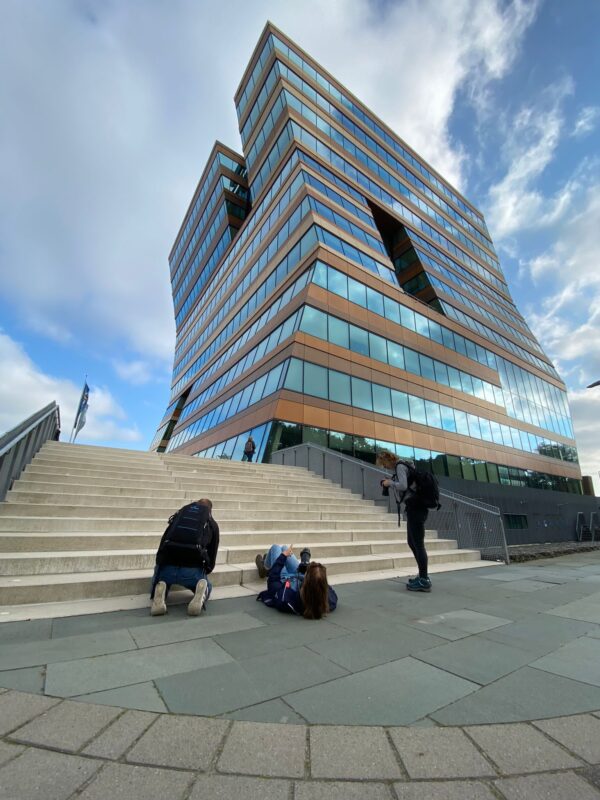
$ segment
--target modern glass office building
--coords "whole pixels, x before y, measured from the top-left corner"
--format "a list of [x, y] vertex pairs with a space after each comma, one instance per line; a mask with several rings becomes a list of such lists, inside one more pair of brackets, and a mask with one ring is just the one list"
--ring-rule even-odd
[[411, 457], [444, 478], [461, 482], [481, 497], [483, 484], [581, 494], [581, 476], [564, 384], [513, 301], [482, 214], [330, 74], [272, 25], [266, 24], [235, 97], [244, 156], [216, 143], [169, 256], [177, 336], [171, 398], [151, 448], [209, 457], [240, 458], [247, 435], [252, 431], [261, 460], [280, 448], [308, 440], [373, 463], [381, 448]]

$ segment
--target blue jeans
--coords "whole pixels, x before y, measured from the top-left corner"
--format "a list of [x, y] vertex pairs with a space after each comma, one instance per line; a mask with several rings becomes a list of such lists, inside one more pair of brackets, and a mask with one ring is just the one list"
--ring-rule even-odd
[[[280, 573], [282, 582], [290, 578], [292, 582], [292, 588], [297, 589], [299, 581], [298, 568], [300, 562], [296, 556], [292, 554], [286, 558], [286, 562]], [[282, 552], [288, 548], [288, 545], [278, 545], [276, 544], [271, 546], [266, 556], [264, 564], [267, 569], [270, 569]]]
[[181, 567], [170, 565], [156, 565], [152, 582], [150, 598], [154, 598], [154, 591], [156, 586], [159, 581], [164, 581], [167, 585], [167, 595], [172, 585], [178, 585], [194, 591], [199, 580], [203, 579], [207, 580], [207, 594], [205, 600], [209, 598], [212, 590], [212, 586], [204, 569], [192, 567]]

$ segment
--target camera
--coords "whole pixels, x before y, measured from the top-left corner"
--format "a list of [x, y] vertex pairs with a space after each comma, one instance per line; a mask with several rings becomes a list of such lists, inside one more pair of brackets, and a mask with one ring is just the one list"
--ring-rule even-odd
[[305, 574], [307, 570], [309, 564], [311, 560], [311, 551], [305, 547], [300, 554], [300, 562], [298, 566], [298, 573]]
[[383, 485], [384, 479], [380, 481], [382, 496], [387, 497], [389, 496], [389, 487]]

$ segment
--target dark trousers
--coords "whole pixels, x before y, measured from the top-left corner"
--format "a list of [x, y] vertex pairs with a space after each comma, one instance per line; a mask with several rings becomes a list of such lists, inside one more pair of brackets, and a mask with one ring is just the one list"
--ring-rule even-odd
[[428, 509], [408, 504], [405, 506], [407, 523], [407, 542], [416, 560], [419, 571], [419, 577], [424, 578], [428, 577], [428, 558], [424, 543], [425, 531], [425, 524], [428, 514]]

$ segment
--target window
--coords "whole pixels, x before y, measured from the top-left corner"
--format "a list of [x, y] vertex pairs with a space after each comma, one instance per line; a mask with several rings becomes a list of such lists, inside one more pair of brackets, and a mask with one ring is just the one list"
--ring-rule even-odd
[[326, 399], [328, 398], [328, 380], [327, 369], [309, 362], [305, 362], [304, 367], [304, 393]]
[[329, 399], [332, 401], [349, 405], [351, 404], [351, 399], [350, 376], [333, 370], [329, 370]]
[[352, 376], [352, 405], [361, 408], [368, 410], [373, 410], [371, 392], [371, 384], [364, 380]]
[[504, 520], [507, 529], [515, 530], [520, 529], [528, 529], [528, 520], [527, 515], [515, 514], [503, 514]]

